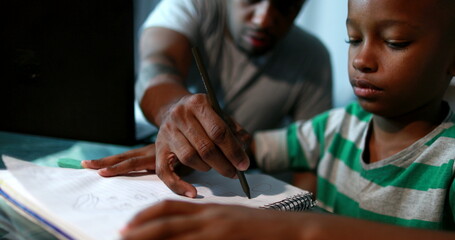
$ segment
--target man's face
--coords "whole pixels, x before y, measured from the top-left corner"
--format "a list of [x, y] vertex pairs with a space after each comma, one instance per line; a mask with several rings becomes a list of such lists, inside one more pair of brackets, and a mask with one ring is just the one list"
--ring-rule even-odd
[[289, 30], [303, 4], [304, 0], [227, 0], [228, 6], [228, 29], [233, 40], [239, 49], [249, 55], [261, 55], [273, 48], [278, 41], [284, 37]]

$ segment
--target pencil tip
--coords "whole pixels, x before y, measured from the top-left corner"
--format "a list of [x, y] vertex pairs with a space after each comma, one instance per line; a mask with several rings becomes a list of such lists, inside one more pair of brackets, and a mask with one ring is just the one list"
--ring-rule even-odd
[[246, 195], [248, 198], [249, 199], [251, 199], [251, 195], [249, 191], [244, 191]]

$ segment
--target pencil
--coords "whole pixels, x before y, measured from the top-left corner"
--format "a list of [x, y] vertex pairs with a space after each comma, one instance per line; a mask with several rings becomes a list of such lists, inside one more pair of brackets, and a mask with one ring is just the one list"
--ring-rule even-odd
[[[205, 87], [207, 94], [209, 98], [209, 102], [214, 109], [217, 114], [224, 120], [229, 127], [233, 127], [235, 125], [230, 118], [225, 117], [217, 100], [213, 89], [209, 80], [207, 72], [203, 64], [197, 47], [193, 47], [192, 52], [196, 62], [197, 66]], [[250, 191], [248, 183], [246, 179], [243, 171], [236, 170], [237, 175], [239, 179], [241, 186], [244, 192], [249, 199], [251, 199]]]

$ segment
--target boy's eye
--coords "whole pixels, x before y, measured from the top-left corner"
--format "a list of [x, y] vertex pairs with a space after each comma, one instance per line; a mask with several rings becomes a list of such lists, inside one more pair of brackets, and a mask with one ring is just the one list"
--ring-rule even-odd
[[386, 41], [386, 43], [390, 48], [398, 50], [404, 49], [409, 46], [411, 42], [407, 41], [399, 41], [401, 42], [395, 41]]
[[361, 42], [361, 40], [357, 39], [348, 39], [344, 41], [346, 42], [346, 43], [350, 45], [355, 46], [359, 45]]

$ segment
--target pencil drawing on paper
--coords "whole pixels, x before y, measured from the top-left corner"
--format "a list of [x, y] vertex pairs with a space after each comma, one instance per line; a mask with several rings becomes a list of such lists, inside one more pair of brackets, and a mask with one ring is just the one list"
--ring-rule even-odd
[[122, 197], [116, 196], [107, 196], [101, 197], [92, 193], [87, 193], [89, 194], [84, 194], [78, 197], [72, 207], [74, 210], [87, 211], [98, 210], [121, 211], [148, 205], [153, 202], [160, 200], [154, 196], [147, 196], [143, 194], [135, 194], [131, 196], [126, 196]]

